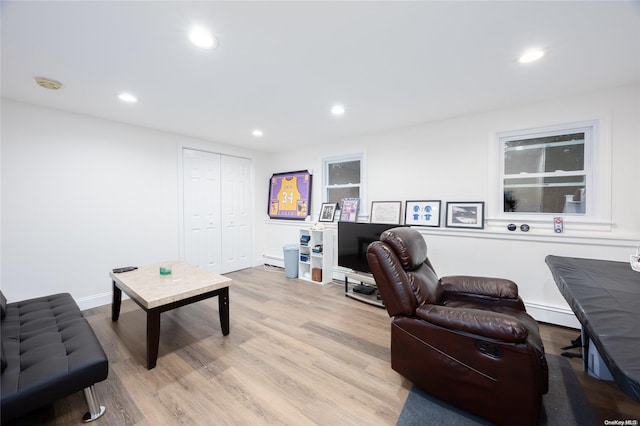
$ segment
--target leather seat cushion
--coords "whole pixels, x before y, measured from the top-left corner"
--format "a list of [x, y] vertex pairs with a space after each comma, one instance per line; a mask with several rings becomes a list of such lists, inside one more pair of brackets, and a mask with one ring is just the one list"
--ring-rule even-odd
[[6, 314], [2, 321], [1, 329], [3, 360], [6, 365], [2, 372], [2, 411], [3, 421], [14, 418], [34, 409], [81, 390], [107, 378], [108, 374], [108, 360], [91, 327], [70, 295], [65, 293], [13, 303], [6, 304]]
[[526, 312], [507, 306], [499, 304], [475, 303], [471, 301], [464, 301], [453, 300], [445, 302], [445, 306], [466, 309], [477, 309], [486, 311], [489, 310], [511, 316], [515, 318], [523, 324], [528, 331], [528, 335], [527, 340], [540, 354], [544, 354], [544, 349], [537, 322]]

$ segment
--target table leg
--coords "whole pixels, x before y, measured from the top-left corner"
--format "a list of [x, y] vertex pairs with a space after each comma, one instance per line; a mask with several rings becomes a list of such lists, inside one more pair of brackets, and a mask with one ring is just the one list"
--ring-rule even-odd
[[229, 287], [224, 287], [218, 296], [219, 310], [219, 316], [223, 335], [228, 335], [230, 331], [229, 316]]
[[121, 289], [117, 287], [115, 281], [112, 282], [113, 288], [112, 311], [112, 321], [117, 321], [119, 317], [121, 305], [122, 293]]
[[147, 369], [153, 369], [156, 365], [159, 348], [160, 322], [160, 311], [156, 310], [149, 310], [147, 313]]

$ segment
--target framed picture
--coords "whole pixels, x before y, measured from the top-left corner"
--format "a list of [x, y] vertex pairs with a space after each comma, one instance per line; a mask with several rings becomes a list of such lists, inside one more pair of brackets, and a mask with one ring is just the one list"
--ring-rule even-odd
[[310, 211], [310, 202], [312, 174], [307, 171], [299, 171], [283, 173], [273, 174], [270, 180], [269, 189], [268, 214], [270, 218], [281, 219], [305, 220]]
[[321, 209], [319, 219], [320, 222], [333, 222], [334, 220], [336, 210], [337, 206], [337, 203], [323, 203], [321, 207]]
[[340, 221], [351, 222], [356, 222], [357, 218], [359, 202], [359, 198], [343, 198], [342, 201], [342, 207], [340, 217]]
[[400, 224], [401, 214], [401, 201], [373, 201], [371, 207], [370, 223], [391, 224]]
[[440, 227], [441, 207], [441, 200], [412, 200], [410, 201], [406, 201], [405, 208], [405, 224], [419, 226]]
[[446, 202], [446, 227], [484, 229], [484, 202]]

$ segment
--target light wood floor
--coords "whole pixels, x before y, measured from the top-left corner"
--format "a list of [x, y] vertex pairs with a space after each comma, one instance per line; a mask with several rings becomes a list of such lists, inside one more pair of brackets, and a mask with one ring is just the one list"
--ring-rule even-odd
[[[132, 301], [124, 301], [119, 322], [111, 322], [109, 305], [89, 310], [85, 314], [101, 342], [110, 361], [109, 379], [96, 385], [96, 391], [108, 411], [95, 425], [308, 425], [395, 425], [412, 384], [390, 369], [389, 340], [390, 320], [385, 310], [344, 297], [342, 284], [337, 283], [321, 286], [285, 277], [282, 268], [259, 267], [228, 274], [234, 280], [230, 291], [231, 331], [229, 336], [223, 337], [220, 330], [216, 300], [207, 300], [162, 314], [158, 366], [152, 370], [145, 369], [145, 314]], [[581, 360], [571, 359], [572, 364], [601, 424], [606, 420], [640, 419], [640, 404], [619, 391], [615, 385], [593, 379], [582, 372]], [[86, 408], [82, 394], [78, 392], [13, 423], [17, 425], [79, 425]], [[578, 334], [577, 330], [540, 325], [547, 353], [556, 354]]]

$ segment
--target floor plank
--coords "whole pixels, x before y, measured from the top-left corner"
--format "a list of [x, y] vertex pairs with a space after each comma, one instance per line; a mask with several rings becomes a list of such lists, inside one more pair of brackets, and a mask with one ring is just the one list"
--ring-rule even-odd
[[[162, 314], [158, 366], [152, 370], [145, 369], [145, 315], [133, 302], [124, 300], [119, 321], [111, 322], [111, 305], [86, 310], [85, 314], [101, 342], [110, 361], [109, 379], [96, 385], [96, 392], [108, 410], [97, 424], [104, 425], [308, 425], [395, 425], [412, 384], [390, 369], [390, 319], [385, 310], [344, 297], [342, 284], [336, 283], [320, 286], [304, 281], [285, 278], [282, 268], [256, 267], [228, 274], [234, 280], [230, 290], [231, 332], [227, 337], [221, 333], [216, 300], [206, 300]], [[569, 359], [600, 422], [640, 418], [640, 404], [624, 394], [613, 383], [596, 380], [583, 372], [581, 360]], [[85, 406], [82, 394], [77, 393], [16, 421], [13, 425], [80, 425]], [[541, 332], [547, 353], [556, 354], [579, 334], [577, 330], [541, 324]]]

